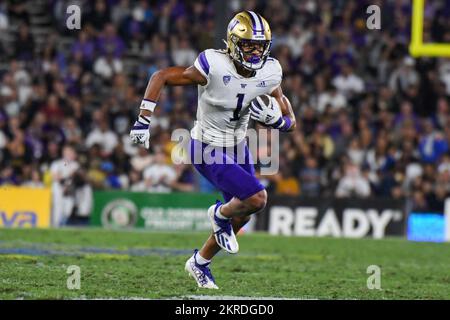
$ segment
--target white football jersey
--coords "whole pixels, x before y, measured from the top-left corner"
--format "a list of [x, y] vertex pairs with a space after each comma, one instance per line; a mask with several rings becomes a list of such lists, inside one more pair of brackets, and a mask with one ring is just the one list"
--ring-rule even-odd
[[198, 85], [198, 102], [197, 117], [194, 127], [191, 131], [191, 137], [214, 146], [223, 146], [227, 147], [235, 145], [245, 138], [248, 122], [250, 118], [249, 109], [249, 103], [258, 96], [271, 93], [282, 82], [282, 70], [278, 60], [269, 57], [263, 67], [257, 71], [255, 76], [246, 78], [238, 74], [232, 60], [224, 50], [209, 49], [202, 52], [195, 61], [194, 66], [207, 78], [207, 84], [203, 86]]

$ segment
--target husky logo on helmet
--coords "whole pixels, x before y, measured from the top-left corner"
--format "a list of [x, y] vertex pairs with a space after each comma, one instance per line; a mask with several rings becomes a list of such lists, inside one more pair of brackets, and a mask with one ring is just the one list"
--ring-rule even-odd
[[234, 16], [230, 22], [227, 29], [227, 39], [226, 43], [228, 52], [232, 59], [245, 68], [252, 71], [261, 69], [264, 65], [269, 55], [272, 40], [270, 27], [267, 21], [260, 15], [252, 11], [242, 11]]

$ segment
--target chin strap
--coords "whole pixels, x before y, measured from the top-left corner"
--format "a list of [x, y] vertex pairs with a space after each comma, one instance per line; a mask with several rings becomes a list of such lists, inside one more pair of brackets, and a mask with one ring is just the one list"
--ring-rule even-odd
[[225, 44], [227, 51], [229, 49], [228, 46], [228, 44], [226, 40], [224, 39], [221, 40], [225, 43]]

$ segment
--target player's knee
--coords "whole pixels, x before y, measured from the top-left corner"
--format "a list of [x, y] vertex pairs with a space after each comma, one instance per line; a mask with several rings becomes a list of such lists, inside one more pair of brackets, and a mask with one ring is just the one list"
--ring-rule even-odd
[[264, 190], [262, 190], [257, 193], [249, 198], [247, 202], [253, 214], [254, 213], [258, 212], [264, 209], [266, 205], [267, 201], [267, 192]]

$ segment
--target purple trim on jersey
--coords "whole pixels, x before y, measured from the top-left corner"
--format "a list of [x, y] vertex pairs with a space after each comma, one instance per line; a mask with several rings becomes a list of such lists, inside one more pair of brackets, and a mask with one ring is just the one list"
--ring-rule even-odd
[[[251, 154], [245, 141], [244, 140], [234, 147], [218, 147], [214, 148], [205, 143], [195, 139], [191, 139], [189, 150], [191, 161], [198, 172], [211, 182], [214, 186], [222, 192], [225, 202], [229, 201], [234, 197], [244, 200], [264, 189], [264, 187], [255, 176], [255, 171]], [[208, 164], [203, 161], [199, 164], [196, 161], [203, 158], [209, 158], [222, 159], [221, 164], [215, 163]], [[237, 163], [239, 159], [243, 159], [242, 163]], [[204, 150], [208, 147], [207, 151]]]
[[199, 55], [199, 59], [200, 65], [205, 73], [208, 75], [209, 74], [209, 70], [210, 66], [206, 58], [205, 52], [204, 51]]
[[149, 99], [145, 99], [145, 98], [142, 100], [147, 101], [148, 101], [156, 104], [157, 102]]

